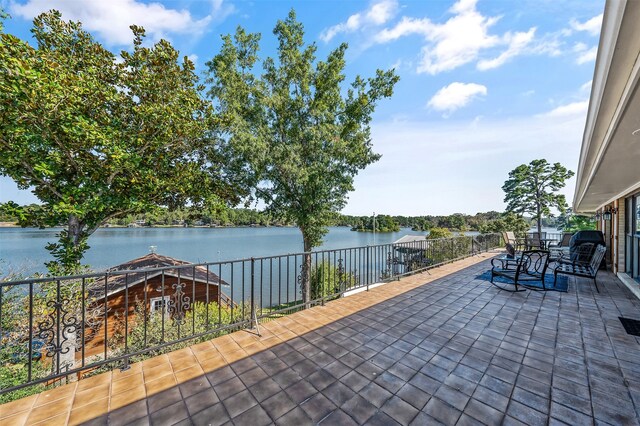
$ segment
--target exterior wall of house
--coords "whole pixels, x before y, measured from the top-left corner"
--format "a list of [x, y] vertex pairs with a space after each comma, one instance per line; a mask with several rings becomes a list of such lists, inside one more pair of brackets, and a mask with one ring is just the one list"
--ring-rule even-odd
[[[128, 331], [132, 329], [140, 316], [136, 314], [136, 307], [140, 312], [144, 307], [144, 312], [149, 313], [152, 308], [152, 300], [163, 296], [161, 289], [163, 279], [159, 276], [148, 279], [146, 286], [142, 283], [130, 286], [128, 292], [122, 291], [108, 297], [108, 308], [106, 322], [106, 332], [107, 340], [117, 333], [124, 334], [125, 312], [126, 312]], [[197, 302], [219, 302], [219, 286], [209, 284], [209, 293], [207, 299], [207, 284], [195, 281], [195, 294], [193, 281], [182, 279], [184, 296], [189, 298], [190, 303]], [[104, 353], [105, 329], [104, 319], [100, 319], [98, 327], [86, 330], [87, 336], [85, 350], [85, 356], [98, 355]], [[178, 282], [177, 278], [165, 276], [164, 285], [164, 296], [172, 296], [176, 291], [172, 286]], [[223, 297], [223, 306], [227, 298]], [[146, 305], [145, 302], [145, 286], [146, 288]], [[80, 352], [77, 356], [81, 356]]]
[[[601, 216], [597, 222], [597, 229], [603, 232], [607, 246], [607, 260], [611, 267], [614, 273], [626, 273], [632, 265], [627, 264], [627, 253], [630, 248], [627, 246], [629, 242], [628, 227], [629, 218], [626, 209], [626, 202], [628, 198], [632, 198], [638, 196], [638, 192], [632, 191], [600, 209], [596, 212]], [[605, 220], [603, 214], [607, 211], [613, 212], [611, 220]], [[634, 252], [632, 256], [637, 257], [638, 253]], [[632, 217], [631, 222], [635, 219]], [[632, 216], [635, 212], [631, 212]]]
[[625, 249], [626, 241], [626, 224], [627, 220], [626, 213], [625, 198], [620, 198], [622, 199], [617, 200], [617, 205], [618, 209], [617, 216], [618, 220], [617, 233], [617, 267], [614, 273], [620, 272], [624, 272], [626, 269]]

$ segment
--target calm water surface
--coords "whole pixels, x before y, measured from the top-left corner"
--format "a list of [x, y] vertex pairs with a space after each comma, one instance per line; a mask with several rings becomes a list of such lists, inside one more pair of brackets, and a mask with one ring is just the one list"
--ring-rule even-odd
[[[98, 271], [148, 254], [150, 246], [157, 246], [157, 253], [192, 262], [210, 262], [302, 252], [302, 239], [298, 228], [100, 228], [89, 239], [90, 248], [83, 261]], [[52, 259], [44, 247], [49, 242], [55, 242], [58, 229], [0, 228], [0, 272], [12, 269], [27, 273], [40, 272], [45, 270], [44, 263]], [[351, 231], [346, 227], [331, 227], [320, 249], [333, 249], [390, 243], [405, 235], [426, 235], [426, 232], [417, 232], [407, 228], [391, 233], [376, 233], [375, 242], [373, 233]]]

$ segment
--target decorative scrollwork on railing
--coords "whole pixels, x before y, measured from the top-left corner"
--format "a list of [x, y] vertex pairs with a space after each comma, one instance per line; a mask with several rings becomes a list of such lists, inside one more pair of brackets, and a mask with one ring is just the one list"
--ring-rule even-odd
[[81, 324], [74, 312], [68, 310], [69, 300], [65, 298], [58, 302], [52, 300], [46, 303], [49, 312], [43, 321], [37, 324], [37, 336], [44, 341], [43, 350], [48, 358], [52, 358], [57, 355], [68, 354], [75, 346], [75, 337], [75, 333], [81, 328]]
[[185, 292], [183, 291], [184, 285], [180, 283], [176, 283], [171, 286], [175, 290], [173, 294], [170, 298], [167, 304], [167, 309], [170, 316], [176, 325], [180, 325], [183, 324], [185, 318], [186, 312], [191, 306], [190, 297], [186, 296]]

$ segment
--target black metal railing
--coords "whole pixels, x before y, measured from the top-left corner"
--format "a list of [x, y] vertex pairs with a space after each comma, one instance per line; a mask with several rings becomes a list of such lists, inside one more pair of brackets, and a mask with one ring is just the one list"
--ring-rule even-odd
[[[0, 283], [0, 369], [12, 369], [16, 374], [1, 374], [0, 395], [31, 385], [66, 380], [70, 375], [102, 367], [126, 367], [130, 363], [178, 344], [211, 337], [269, 318], [322, 303], [358, 289], [368, 289], [370, 285], [391, 280], [498, 247], [502, 242], [499, 234], [481, 235], [319, 251], [238, 260], [48, 278], [42, 278]], [[309, 300], [303, 301], [303, 275], [309, 277]]]

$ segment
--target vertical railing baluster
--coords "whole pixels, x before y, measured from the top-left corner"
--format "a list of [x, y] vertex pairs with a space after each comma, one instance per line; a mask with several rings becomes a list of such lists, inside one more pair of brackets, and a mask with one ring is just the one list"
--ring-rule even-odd
[[148, 295], [148, 272], [145, 271], [144, 276], [144, 295], [143, 318], [143, 337], [144, 347], [147, 347], [148, 343], [147, 336], [148, 318], [150, 314], [150, 308], [148, 311], [148, 302], [149, 304]]
[[[369, 272], [367, 267], [365, 265], [366, 277], [366, 283], [367, 291], [369, 291]], [[370, 264], [369, 263], [369, 254], [370, 248], [368, 245], [365, 250], [366, 250], [366, 265]]]
[[270, 292], [269, 301], [269, 309], [273, 309], [273, 258], [269, 258], [269, 294]]
[[264, 286], [263, 282], [264, 270], [264, 259], [260, 258], [260, 282], [259, 289], [260, 287], [259, 308], [259, 315], [261, 318], [264, 312], [263, 310]]
[[173, 321], [173, 325], [177, 325], [178, 340], [181, 338], [181, 326], [183, 322], [184, 318], [183, 317], [184, 313], [180, 311], [182, 311], [182, 306], [180, 306], [182, 302], [177, 296], [178, 291], [182, 291], [181, 272], [181, 268], [177, 268], [177, 282], [175, 290], [173, 294], [174, 296], [174, 315], [178, 315], [178, 321]]
[[165, 335], [165, 317], [167, 308], [165, 300], [165, 270], [162, 270], [161, 277], [161, 298], [162, 296], [161, 303], [161, 343], [165, 342], [164, 341]]
[[[87, 278], [83, 277], [81, 287], [81, 315], [81, 334], [82, 338], [81, 353], [82, 360], [81, 361], [81, 367], [85, 367], [85, 362], [86, 330], [86, 298], [87, 294], [86, 285], [86, 279]], [[30, 328], [33, 326], [30, 322]], [[30, 289], [31, 294], [32, 289]]]
[[[194, 265], [192, 268], [193, 277], [192, 278], [192, 302], [191, 306], [192, 322], [192, 335], [195, 334], [195, 322], [196, 312], [195, 308], [197, 300], [196, 297], [196, 283], [195, 279], [196, 275], [196, 268]], [[208, 276], [206, 279], [207, 291], [208, 294]]]
[[[250, 294], [251, 301], [250, 316], [251, 314], [250, 321], [251, 322], [257, 317], [255, 309], [255, 293], [254, 295], [255, 289], [255, 260], [252, 256], [251, 261], [251, 266], [250, 264], [251, 270], [251, 279], [250, 286], [251, 296]], [[256, 322], [256, 327], [257, 325], [257, 320]]]
[[[33, 351], [33, 293], [33, 282], [30, 282], [29, 285], [29, 350], [28, 373], [28, 381], [32, 381], [32, 373]], [[2, 288], [0, 285], [0, 312], [2, 305]], [[1, 325], [2, 323], [0, 314], [0, 336], [2, 336], [2, 330]], [[84, 345], [83, 348], [84, 351]]]
[[282, 306], [282, 291], [281, 287], [282, 281], [281, 273], [282, 267], [281, 257], [278, 257], [278, 289], [279, 287], [278, 296], [278, 306]]
[[235, 309], [234, 302], [234, 289], [235, 285], [234, 278], [234, 262], [231, 262], [230, 265], [231, 293], [231, 298], [230, 319], [230, 323], [234, 323], [234, 313]]
[[[205, 330], [209, 331], [209, 315], [210, 293], [210, 285], [209, 281], [210, 271], [210, 266], [208, 263], [206, 266], [206, 281], [205, 279], [206, 287], [206, 292], [205, 299], [206, 297], [205, 314]], [[219, 277], [217, 288], [219, 294], [221, 294], [221, 283]]]
[[[129, 289], [128, 284], [128, 279], [129, 275], [128, 272], [125, 276], [125, 310], [124, 314], [125, 320], [124, 345], [124, 351], [125, 355], [128, 354], [128, 328], [129, 306], [128, 293]], [[123, 361], [123, 365], [121, 368], [122, 371], [129, 369], [128, 357], [125, 357]]]
[[[290, 257], [288, 254], [286, 258], [287, 259], [286, 263], [287, 267], [286, 266], [287, 274], [287, 304], [291, 303], [290, 302], [290, 291], [289, 293], [290, 283], [289, 279], [290, 273]], [[295, 291], [297, 287], [296, 286], [297, 277], [298, 276], [294, 277], [294, 290], [295, 296], [293, 297], [297, 297], [297, 293]], [[295, 265], [294, 268], [294, 273], [298, 274], [297, 273], [297, 256], [294, 260]]]
[[104, 279], [104, 302], [103, 306], [104, 312], [104, 353], [104, 360], [107, 360], [108, 356], [107, 351], [108, 353], [108, 343], [107, 345], [108, 337], [108, 296], [107, 298], [108, 290], [108, 278], [109, 274], [105, 272]]
[[[222, 290], [222, 263], [219, 263], [218, 266], [218, 302], [217, 300], [218, 306], [218, 325], [220, 326], [222, 323], [221, 313], [222, 297], [221, 288]], [[233, 301], [230, 302], [233, 303]]]
[[244, 259], [241, 264], [242, 268], [241, 283], [242, 281], [242, 299], [241, 316], [242, 320], [246, 320], [245, 311], [246, 300], [245, 291], [245, 271], [246, 267]]

